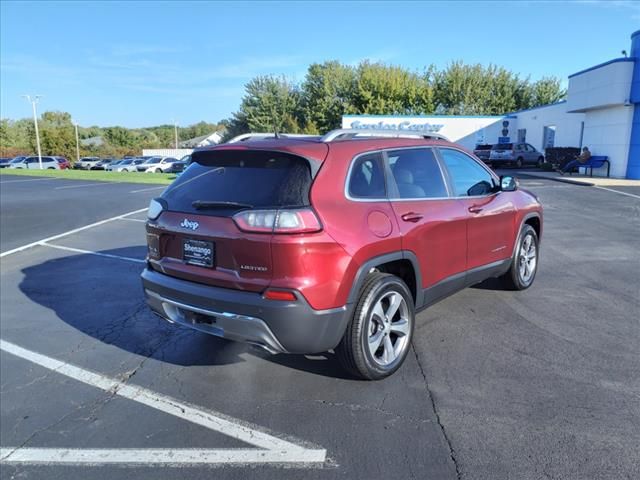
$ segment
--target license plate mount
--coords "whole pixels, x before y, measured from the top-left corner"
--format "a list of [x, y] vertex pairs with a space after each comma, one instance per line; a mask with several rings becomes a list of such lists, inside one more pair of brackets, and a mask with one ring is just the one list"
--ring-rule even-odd
[[183, 239], [183, 260], [186, 264], [204, 267], [213, 267], [215, 258], [215, 246], [214, 242], [192, 239]]

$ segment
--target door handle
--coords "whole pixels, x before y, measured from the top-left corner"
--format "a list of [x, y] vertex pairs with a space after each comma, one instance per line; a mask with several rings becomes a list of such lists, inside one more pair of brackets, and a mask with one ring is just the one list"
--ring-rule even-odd
[[483, 209], [483, 207], [476, 205], [474, 205], [470, 207], [469, 206], [468, 211], [471, 213], [480, 213]]
[[401, 217], [403, 221], [416, 223], [417, 222], [423, 218], [423, 215], [413, 212], [408, 212], [410, 213], [403, 214]]

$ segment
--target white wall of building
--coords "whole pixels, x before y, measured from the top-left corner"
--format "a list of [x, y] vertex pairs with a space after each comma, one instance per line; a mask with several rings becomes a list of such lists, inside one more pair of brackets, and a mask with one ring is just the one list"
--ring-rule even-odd
[[583, 145], [588, 146], [593, 155], [608, 155], [611, 166], [611, 176], [624, 178], [626, 173], [633, 115], [634, 107], [621, 105], [602, 109], [590, 110], [586, 113], [583, 140]]
[[544, 151], [544, 127], [555, 127], [555, 135], [554, 146], [559, 147], [580, 147], [581, 122], [585, 120], [585, 115], [581, 113], [567, 113], [567, 103], [563, 102], [551, 105], [516, 113], [517, 119], [517, 129], [526, 129], [526, 142], [530, 144], [540, 151]]
[[568, 111], [584, 111], [592, 109], [629, 103], [634, 64], [633, 59], [623, 58], [586, 71], [580, 72], [569, 77], [568, 96]]
[[[407, 116], [345, 115], [342, 119], [342, 128], [383, 129], [397, 130], [435, 132], [443, 134], [450, 140], [457, 143], [466, 148], [471, 150], [479, 143], [497, 143], [502, 127], [502, 123], [505, 117], [492, 116], [478, 117], [452, 116]], [[510, 126], [510, 134], [513, 139], [516, 132], [512, 127], [514, 120], [509, 118]]]

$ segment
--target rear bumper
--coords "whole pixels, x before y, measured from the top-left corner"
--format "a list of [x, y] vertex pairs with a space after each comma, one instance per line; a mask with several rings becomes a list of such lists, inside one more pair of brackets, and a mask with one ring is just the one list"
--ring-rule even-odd
[[216, 336], [257, 345], [273, 353], [293, 353], [306, 354], [323, 352], [335, 348], [341, 339], [352, 312], [351, 305], [329, 310], [313, 310], [301, 295], [296, 293], [298, 300], [293, 302], [266, 300], [258, 293], [221, 288], [190, 282], [165, 275], [147, 268], [142, 272], [142, 281], [147, 302], [151, 309], [166, 320]]

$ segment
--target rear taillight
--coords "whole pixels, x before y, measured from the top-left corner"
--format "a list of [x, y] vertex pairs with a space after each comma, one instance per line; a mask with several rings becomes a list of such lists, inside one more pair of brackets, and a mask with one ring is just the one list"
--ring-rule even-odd
[[233, 220], [240, 229], [247, 232], [268, 233], [276, 233], [280, 234], [289, 233], [308, 233], [321, 231], [322, 227], [314, 212], [310, 209], [283, 209], [279, 210], [249, 210], [240, 212], [233, 216]]

